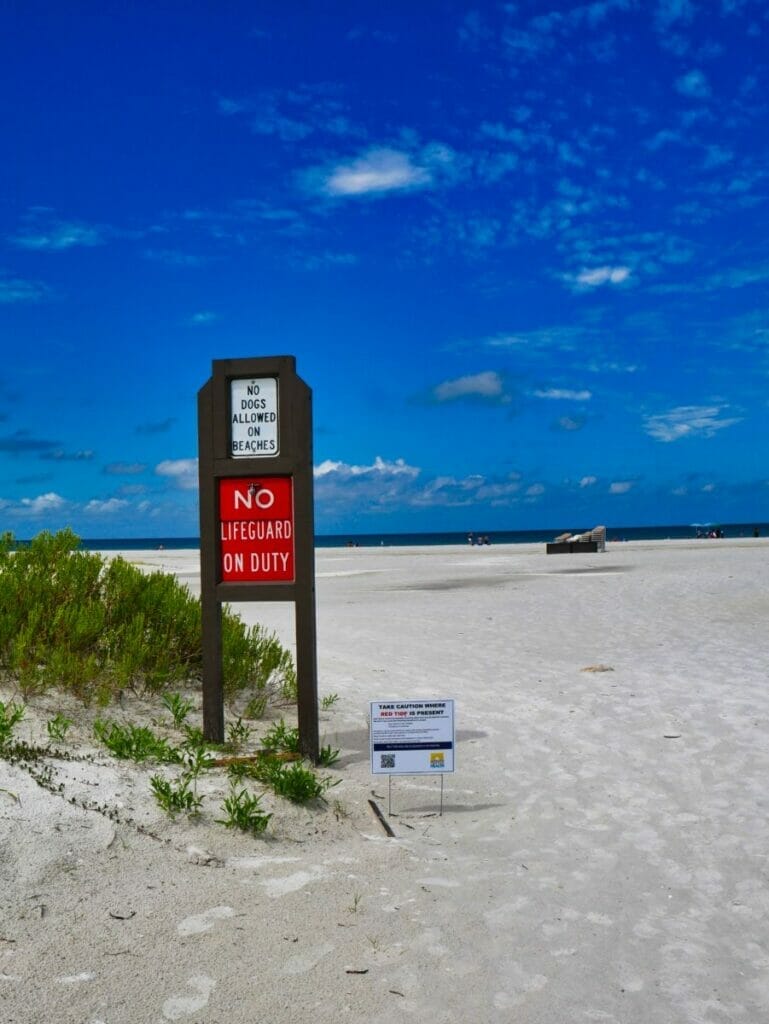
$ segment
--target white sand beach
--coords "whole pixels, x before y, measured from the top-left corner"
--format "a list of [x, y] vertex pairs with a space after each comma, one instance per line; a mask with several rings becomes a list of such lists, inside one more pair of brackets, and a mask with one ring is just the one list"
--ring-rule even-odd
[[[611, 543], [602, 554], [545, 555], [543, 546], [324, 549], [317, 552], [319, 691], [339, 698], [321, 717], [322, 741], [342, 750], [326, 805], [300, 808], [272, 799], [273, 821], [261, 839], [235, 833], [214, 822], [227, 782], [222, 770], [205, 775], [203, 817], [198, 823], [168, 819], [152, 799], [148, 779], [157, 767], [118, 762], [96, 746], [89, 730], [97, 709], [78, 710], [67, 759], [50, 761], [57, 793], [41, 787], [23, 770], [0, 760], [0, 1019], [9, 1024], [285, 1024], [292, 1022], [593, 1024], [756, 1024], [769, 1018], [769, 797], [769, 697], [767, 648], [769, 539]], [[393, 778], [390, 839], [370, 810], [369, 798], [388, 811], [388, 779], [370, 773], [367, 720], [369, 700], [433, 697], [456, 700], [456, 772], [445, 777], [442, 816], [439, 779], [421, 776]], [[194, 591], [200, 586], [196, 552], [130, 552], [130, 560], [176, 573]], [[264, 603], [236, 606], [247, 621], [261, 621], [293, 643], [293, 605]], [[33, 701], [16, 734], [42, 742], [47, 718], [66, 704], [51, 693]], [[134, 721], [159, 717], [159, 705], [131, 698], [118, 713]], [[4, 684], [0, 700], [20, 699]]]

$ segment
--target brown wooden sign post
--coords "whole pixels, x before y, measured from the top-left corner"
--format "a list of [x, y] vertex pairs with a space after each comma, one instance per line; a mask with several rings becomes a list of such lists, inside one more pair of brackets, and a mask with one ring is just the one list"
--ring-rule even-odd
[[295, 603], [299, 741], [302, 753], [316, 762], [319, 754], [316, 640], [311, 389], [296, 375], [294, 356], [212, 361], [212, 376], [198, 393], [201, 566], [201, 590], [203, 633], [203, 727], [206, 740], [224, 741], [224, 712], [222, 666], [222, 602], [287, 600]]

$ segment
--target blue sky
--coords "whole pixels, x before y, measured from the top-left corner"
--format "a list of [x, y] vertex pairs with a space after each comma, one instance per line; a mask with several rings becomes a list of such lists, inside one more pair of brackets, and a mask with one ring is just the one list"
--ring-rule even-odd
[[0, 14], [3, 150], [0, 166], [0, 525], [22, 537], [68, 525], [87, 538], [197, 534], [196, 391], [210, 377], [212, 359], [291, 354], [315, 396], [316, 530], [323, 533], [429, 530], [483, 530], [767, 519], [769, 203], [769, 6], [762, 0], [597, 0], [591, 3], [321, 3], [8, 2]]

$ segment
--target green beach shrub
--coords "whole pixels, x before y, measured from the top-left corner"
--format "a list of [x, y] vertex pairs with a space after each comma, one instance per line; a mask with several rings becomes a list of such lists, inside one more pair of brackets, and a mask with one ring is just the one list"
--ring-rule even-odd
[[[126, 688], [143, 693], [160, 693], [200, 678], [202, 662], [201, 603], [172, 575], [158, 571], [146, 574], [120, 557], [108, 560], [97, 553], [81, 550], [79, 539], [69, 528], [54, 534], [44, 531], [27, 544], [18, 543], [9, 532], [0, 537], [0, 670], [16, 680], [24, 696], [62, 687], [83, 700], [106, 705]], [[269, 698], [296, 699], [296, 677], [290, 652], [260, 625], [249, 627], [226, 606], [222, 612], [222, 663], [225, 698], [232, 701], [243, 695], [250, 709], [266, 709]], [[170, 712], [183, 713], [181, 704]]]
[[148, 727], [129, 724], [124, 726], [112, 721], [102, 721], [97, 718], [93, 727], [94, 735], [117, 758], [139, 762], [151, 759], [166, 763], [178, 763], [181, 759], [181, 752], [174, 748], [165, 740], [154, 734]]
[[320, 798], [327, 789], [341, 781], [328, 778], [319, 778], [312, 768], [298, 761], [286, 763], [275, 756], [265, 756], [258, 761], [255, 767], [255, 777], [264, 784], [270, 786], [275, 794], [295, 803], [302, 804]]
[[319, 778], [312, 769], [299, 762], [294, 762], [287, 764], [280, 762], [268, 762], [268, 781], [275, 793], [295, 803], [303, 804], [320, 797], [332, 781]]

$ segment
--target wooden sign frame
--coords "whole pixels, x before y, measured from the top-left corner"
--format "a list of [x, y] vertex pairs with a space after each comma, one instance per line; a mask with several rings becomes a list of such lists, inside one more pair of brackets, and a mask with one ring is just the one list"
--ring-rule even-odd
[[[203, 728], [205, 739], [219, 743], [224, 741], [224, 705], [222, 672], [221, 607], [223, 602], [252, 601], [294, 601], [295, 611], [299, 741], [302, 754], [316, 762], [319, 756], [316, 630], [312, 436], [312, 391], [297, 374], [293, 355], [244, 359], [213, 360], [211, 377], [198, 393], [201, 592], [203, 631]], [[219, 508], [219, 482], [227, 477], [254, 478], [255, 485], [261, 477], [290, 476], [293, 486], [295, 580], [291, 582], [222, 582], [221, 530]], [[233, 416], [239, 415], [232, 407], [233, 381], [276, 379], [277, 383], [277, 455], [269, 452], [233, 455]]]

